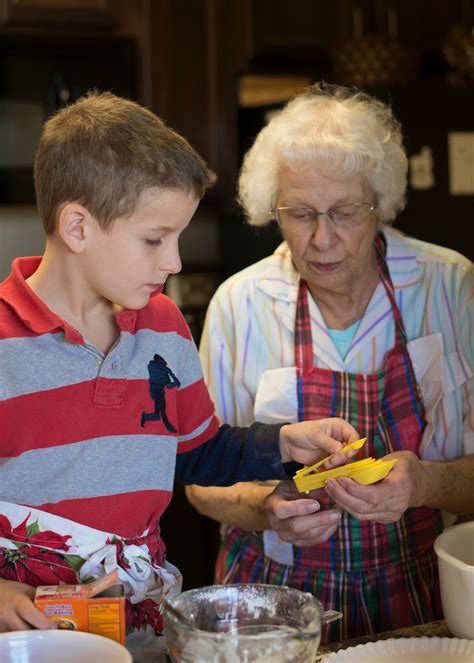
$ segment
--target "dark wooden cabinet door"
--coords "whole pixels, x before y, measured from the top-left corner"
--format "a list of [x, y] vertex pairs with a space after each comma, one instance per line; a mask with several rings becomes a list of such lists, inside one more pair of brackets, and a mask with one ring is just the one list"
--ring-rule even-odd
[[58, 26], [70, 27], [76, 25], [100, 27], [114, 26], [116, 20], [115, 16], [116, 4], [113, 0], [0, 0], [0, 25], [11, 27], [26, 28], [31, 27], [38, 28], [51, 26], [60, 27]]
[[250, 4], [249, 10], [250, 28], [252, 33], [253, 55], [255, 59], [274, 57], [278, 59], [287, 58], [292, 59], [313, 58], [330, 46], [340, 33], [340, 19], [339, 4], [337, 0], [330, 2], [318, 2], [314, 0], [253, 0]]

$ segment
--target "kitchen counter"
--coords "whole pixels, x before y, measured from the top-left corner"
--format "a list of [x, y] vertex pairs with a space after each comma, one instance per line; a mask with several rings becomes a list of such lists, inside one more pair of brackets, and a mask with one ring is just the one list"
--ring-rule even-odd
[[333, 642], [320, 646], [315, 662], [324, 662], [327, 655], [334, 652], [361, 644], [392, 638], [413, 637], [453, 637], [444, 620], [443, 620], [381, 633], [348, 640], [344, 642]]

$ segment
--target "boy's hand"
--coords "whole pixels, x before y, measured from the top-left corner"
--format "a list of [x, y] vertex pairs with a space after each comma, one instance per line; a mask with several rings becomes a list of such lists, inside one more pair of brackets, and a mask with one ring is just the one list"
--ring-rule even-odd
[[[360, 437], [355, 429], [343, 419], [337, 418], [328, 418], [326, 419], [314, 420], [284, 425], [280, 430], [280, 452], [283, 463], [293, 460], [306, 465], [312, 464], [331, 454], [338, 453], [346, 444], [356, 441]], [[350, 451], [331, 461], [332, 467], [345, 462], [357, 452]]]
[[33, 600], [35, 593], [35, 588], [25, 584], [8, 580], [0, 579], [0, 632], [4, 632], [20, 630], [27, 630], [32, 628], [43, 629], [54, 629], [58, 626], [33, 605]]

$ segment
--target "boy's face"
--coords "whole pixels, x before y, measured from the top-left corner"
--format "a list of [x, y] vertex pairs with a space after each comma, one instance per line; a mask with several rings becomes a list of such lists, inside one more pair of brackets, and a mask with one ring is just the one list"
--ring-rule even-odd
[[161, 289], [169, 274], [173, 274], [181, 271], [181, 261], [179, 253], [178, 241], [182, 232], [188, 225], [199, 203], [199, 199], [193, 194], [175, 190], [150, 189], [142, 194], [135, 210], [129, 218], [118, 218], [106, 232], [95, 223], [92, 229], [91, 241], [87, 253], [87, 263], [88, 285], [99, 297], [122, 307], [136, 310], [145, 306], [154, 292]]

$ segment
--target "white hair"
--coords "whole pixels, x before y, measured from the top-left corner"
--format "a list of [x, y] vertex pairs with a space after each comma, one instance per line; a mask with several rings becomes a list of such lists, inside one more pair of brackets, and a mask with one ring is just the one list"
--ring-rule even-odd
[[387, 105], [363, 92], [336, 85], [316, 84], [289, 102], [259, 133], [254, 143], [245, 156], [239, 178], [238, 199], [251, 225], [260, 226], [270, 222], [270, 212], [276, 201], [279, 174], [282, 168], [297, 170], [310, 167], [325, 175], [339, 177], [364, 176], [376, 199], [379, 223], [390, 223], [404, 207], [407, 181], [408, 160], [403, 145], [400, 125]]

